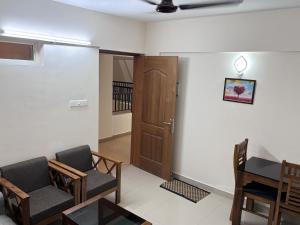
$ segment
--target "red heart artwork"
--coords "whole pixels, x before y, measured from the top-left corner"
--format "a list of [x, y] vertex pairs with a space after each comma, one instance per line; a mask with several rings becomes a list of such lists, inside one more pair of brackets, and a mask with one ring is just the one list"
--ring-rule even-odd
[[239, 95], [243, 94], [245, 91], [245, 87], [243, 86], [234, 86], [234, 91], [238, 96], [239, 98]]

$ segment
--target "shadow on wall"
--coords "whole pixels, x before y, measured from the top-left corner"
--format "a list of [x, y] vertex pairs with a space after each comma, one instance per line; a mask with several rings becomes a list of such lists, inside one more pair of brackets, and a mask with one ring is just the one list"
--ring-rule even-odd
[[187, 74], [189, 74], [189, 67], [190, 59], [186, 57], [180, 57], [179, 60], [179, 64], [178, 69], [179, 67], [178, 78], [178, 94], [176, 104], [176, 117], [175, 122], [176, 120], [175, 135], [174, 146], [173, 163], [174, 161], [173, 169], [175, 173], [182, 170], [182, 166], [180, 163], [179, 159], [181, 159], [184, 150], [183, 147], [184, 131], [183, 133], [185, 121], [185, 114], [187, 94], [188, 78]]
[[273, 155], [267, 148], [263, 146], [259, 146], [258, 151], [258, 157], [264, 158], [269, 160], [279, 162], [280, 160]]
[[131, 82], [132, 84], [133, 80], [133, 67], [134, 59], [133, 57], [121, 56], [114, 56], [113, 59], [113, 79], [114, 81]]

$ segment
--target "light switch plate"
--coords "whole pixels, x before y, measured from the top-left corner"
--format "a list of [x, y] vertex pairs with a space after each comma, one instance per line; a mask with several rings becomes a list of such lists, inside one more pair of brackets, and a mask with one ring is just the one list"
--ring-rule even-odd
[[69, 105], [71, 108], [74, 107], [87, 107], [88, 105], [88, 100], [70, 100]]

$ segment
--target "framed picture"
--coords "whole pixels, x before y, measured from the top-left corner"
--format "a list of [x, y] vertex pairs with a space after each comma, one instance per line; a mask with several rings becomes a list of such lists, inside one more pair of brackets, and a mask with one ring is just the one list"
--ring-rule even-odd
[[223, 98], [224, 101], [231, 101], [241, 103], [249, 104], [253, 104], [254, 100], [255, 89], [256, 85], [256, 81], [254, 80], [239, 79], [229, 78], [225, 78], [225, 80]]

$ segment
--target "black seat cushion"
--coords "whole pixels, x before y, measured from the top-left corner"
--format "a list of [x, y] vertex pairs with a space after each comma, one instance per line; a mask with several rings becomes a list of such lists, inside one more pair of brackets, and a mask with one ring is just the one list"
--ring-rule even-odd
[[92, 155], [89, 145], [84, 145], [86, 146], [81, 146], [56, 153], [56, 160], [74, 168], [80, 171], [84, 172], [92, 169], [93, 168], [92, 161]]
[[70, 208], [75, 205], [74, 197], [70, 194], [54, 187], [50, 185], [35, 191], [29, 193], [30, 199], [30, 210], [31, 224], [36, 224], [42, 220], [62, 212], [63, 211]]
[[256, 195], [270, 200], [276, 200], [277, 196], [277, 189], [273, 188], [272, 187], [261, 184], [254, 182], [252, 182], [243, 187], [243, 191], [248, 193]]
[[110, 175], [102, 173], [97, 170], [90, 170], [86, 172], [88, 174], [87, 181], [87, 198], [90, 198], [110, 189], [117, 186], [117, 182], [116, 178]]
[[19, 188], [23, 191], [28, 193], [46, 186], [50, 185], [49, 170], [48, 165], [48, 161], [45, 156], [17, 163], [0, 168], [2, 176], [8, 180]]

